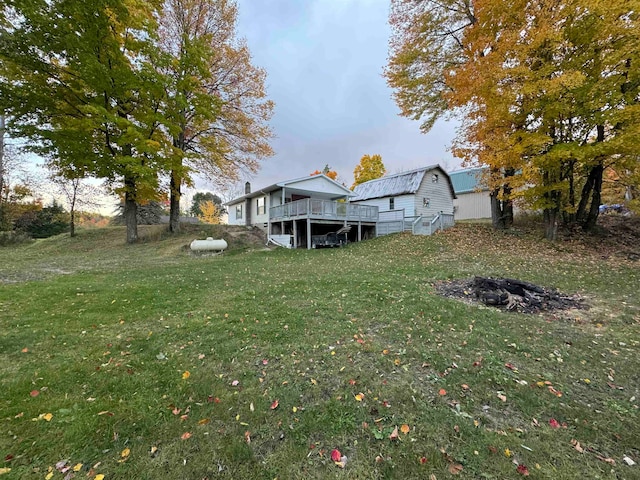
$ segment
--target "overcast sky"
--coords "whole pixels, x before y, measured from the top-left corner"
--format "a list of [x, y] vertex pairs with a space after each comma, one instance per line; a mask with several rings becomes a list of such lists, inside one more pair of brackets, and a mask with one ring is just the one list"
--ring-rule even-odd
[[459, 163], [447, 150], [454, 133], [454, 125], [443, 121], [438, 123], [428, 135], [420, 134], [419, 123], [399, 116], [399, 110], [391, 97], [392, 92], [381, 75], [387, 59], [390, 30], [388, 23], [389, 0], [238, 0], [239, 8], [238, 34], [246, 39], [253, 56], [253, 62], [267, 71], [267, 94], [275, 103], [275, 112], [271, 124], [276, 137], [272, 143], [276, 154], [262, 163], [261, 170], [250, 180], [255, 187], [263, 187], [280, 181], [305, 176], [327, 164], [339, 173], [339, 180], [349, 185], [353, 182], [353, 171], [363, 154], [380, 154], [389, 174], [436, 163], [446, 166], [449, 170], [459, 168]]

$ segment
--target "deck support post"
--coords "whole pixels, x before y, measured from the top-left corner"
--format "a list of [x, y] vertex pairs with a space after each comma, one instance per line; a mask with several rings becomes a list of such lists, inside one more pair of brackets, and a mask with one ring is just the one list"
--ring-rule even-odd
[[297, 239], [298, 241], [297, 230], [297, 222], [295, 219], [292, 221], [293, 231], [293, 247], [295, 250], [298, 246]]
[[307, 249], [311, 249], [312, 248], [311, 229], [311, 222], [310, 218], [307, 218]]
[[358, 221], [358, 237], [357, 239], [359, 243], [362, 239], [362, 228], [361, 221]]

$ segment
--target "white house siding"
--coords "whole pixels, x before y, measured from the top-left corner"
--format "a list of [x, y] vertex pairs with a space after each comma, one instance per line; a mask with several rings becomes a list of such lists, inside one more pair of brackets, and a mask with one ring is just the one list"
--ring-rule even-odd
[[[393, 210], [397, 210], [404, 209], [405, 211], [404, 216], [412, 216], [415, 214], [414, 203], [413, 199], [414, 195], [408, 194], [410, 195], [402, 195], [394, 197], [394, 206]], [[382, 198], [370, 199], [350, 203], [363, 205], [378, 206], [379, 212], [390, 211], [390, 197], [384, 197]]]
[[240, 203], [243, 207], [243, 216], [240, 220], [236, 218], [236, 207], [238, 204], [229, 205], [227, 208], [228, 212], [228, 225], [245, 225], [245, 211], [244, 201]]
[[455, 220], [491, 218], [491, 213], [490, 196], [488, 191], [483, 191], [479, 192], [459, 193], [456, 200], [454, 200], [454, 206], [456, 207], [454, 215]]
[[[269, 195], [261, 195], [250, 199], [252, 212], [252, 216], [251, 221], [252, 225], [257, 226], [266, 230], [266, 225], [269, 219], [269, 201], [268, 203]], [[264, 199], [265, 206], [265, 210], [264, 214], [258, 215], [258, 207], [257, 205], [258, 199]]]
[[313, 192], [319, 192], [333, 194], [337, 197], [341, 197], [345, 195], [345, 190], [340, 185], [335, 183], [320, 175], [314, 175], [295, 182], [287, 182], [285, 188], [286, 189], [296, 189], [307, 190]]
[[[415, 215], [420, 215], [426, 218], [430, 218], [439, 213], [453, 214], [453, 199], [449, 183], [441, 170], [437, 169], [426, 173], [414, 197], [415, 207]], [[435, 184], [432, 180], [433, 174], [438, 175], [438, 180]], [[425, 208], [424, 203], [425, 198], [429, 199], [429, 206]]]

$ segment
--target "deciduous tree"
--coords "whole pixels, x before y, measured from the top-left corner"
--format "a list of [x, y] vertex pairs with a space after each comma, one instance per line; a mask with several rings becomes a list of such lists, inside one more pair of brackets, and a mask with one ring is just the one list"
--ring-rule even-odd
[[171, 158], [171, 145], [160, 127], [164, 121], [160, 113], [166, 83], [151, 66], [159, 4], [150, 0], [103, 0], [92, 2], [34, 0], [30, 2], [7, 0], [0, 11], [2, 30], [0, 42], [0, 98], [11, 120], [8, 127], [18, 135], [31, 139], [31, 149], [51, 160], [54, 169], [72, 165], [94, 176], [106, 179], [116, 192], [124, 196], [128, 243], [137, 240], [136, 210], [138, 202], [155, 197], [158, 190], [158, 175], [167, 168], [166, 160]]
[[366, 154], [361, 159], [359, 164], [354, 168], [354, 182], [351, 187], [352, 191], [359, 184], [382, 177], [386, 173], [386, 169], [382, 161], [382, 157], [378, 154], [370, 155]]
[[[409, 26], [413, 36], [406, 36], [408, 47], [397, 51], [393, 61], [403, 65], [405, 82], [394, 85], [420, 116], [435, 112], [433, 105], [416, 93], [438, 91], [449, 109], [465, 113], [464, 120], [454, 147], [455, 154], [490, 166], [495, 200], [508, 200], [513, 194], [544, 212], [546, 237], [554, 239], [560, 222], [578, 222], [586, 228], [592, 228], [597, 220], [604, 169], [614, 165], [625, 171], [637, 172], [637, 133], [640, 127], [638, 104], [640, 90], [638, 1], [613, 0], [606, 5], [596, 0], [489, 0], [475, 3], [470, 23], [462, 23], [454, 42], [462, 53], [444, 69], [439, 70], [439, 77], [418, 76], [425, 64], [420, 62], [421, 48], [430, 49], [423, 43], [444, 28], [431, 23], [432, 16], [416, 17], [422, 24]], [[508, 216], [508, 210], [496, 210], [496, 216]], [[430, 2], [406, 2], [416, 7]], [[456, 29], [447, 28], [447, 37]], [[423, 36], [419, 34], [421, 28], [427, 29]]]
[[191, 172], [196, 171], [217, 183], [236, 180], [240, 170], [255, 172], [260, 160], [273, 154], [269, 142], [272, 135], [268, 123], [273, 111], [273, 102], [267, 99], [264, 86], [266, 72], [252, 64], [249, 50], [245, 42], [237, 37], [237, 4], [231, 0], [165, 0], [161, 23], [161, 47], [168, 57], [163, 69], [171, 80], [168, 89], [167, 116], [175, 150], [170, 175], [170, 230], [176, 232], [179, 228], [180, 185], [189, 182]]
[[338, 175], [337, 171], [331, 170], [331, 169], [330, 165], [326, 164], [322, 171], [318, 170], [316, 170], [310, 174], [311, 176], [323, 174], [335, 181], [337, 181]]
[[222, 211], [219, 205], [210, 200], [206, 200], [200, 204], [200, 215], [197, 216], [202, 222], [210, 224], [219, 224]]

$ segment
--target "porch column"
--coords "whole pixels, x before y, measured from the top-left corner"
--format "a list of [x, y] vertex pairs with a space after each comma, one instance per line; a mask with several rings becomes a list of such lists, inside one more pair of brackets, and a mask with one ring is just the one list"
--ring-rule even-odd
[[311, 235], [311, 222], [310, 218], [307, 218], [307, 249], [311, 249], [312, 248]]
[[292, 223], [293, 223], [293, 238], [294, 236], [293, 243], [293, 248], [296, 249], [298, 245], [297, 244], [297, 221], [294, 219]]

